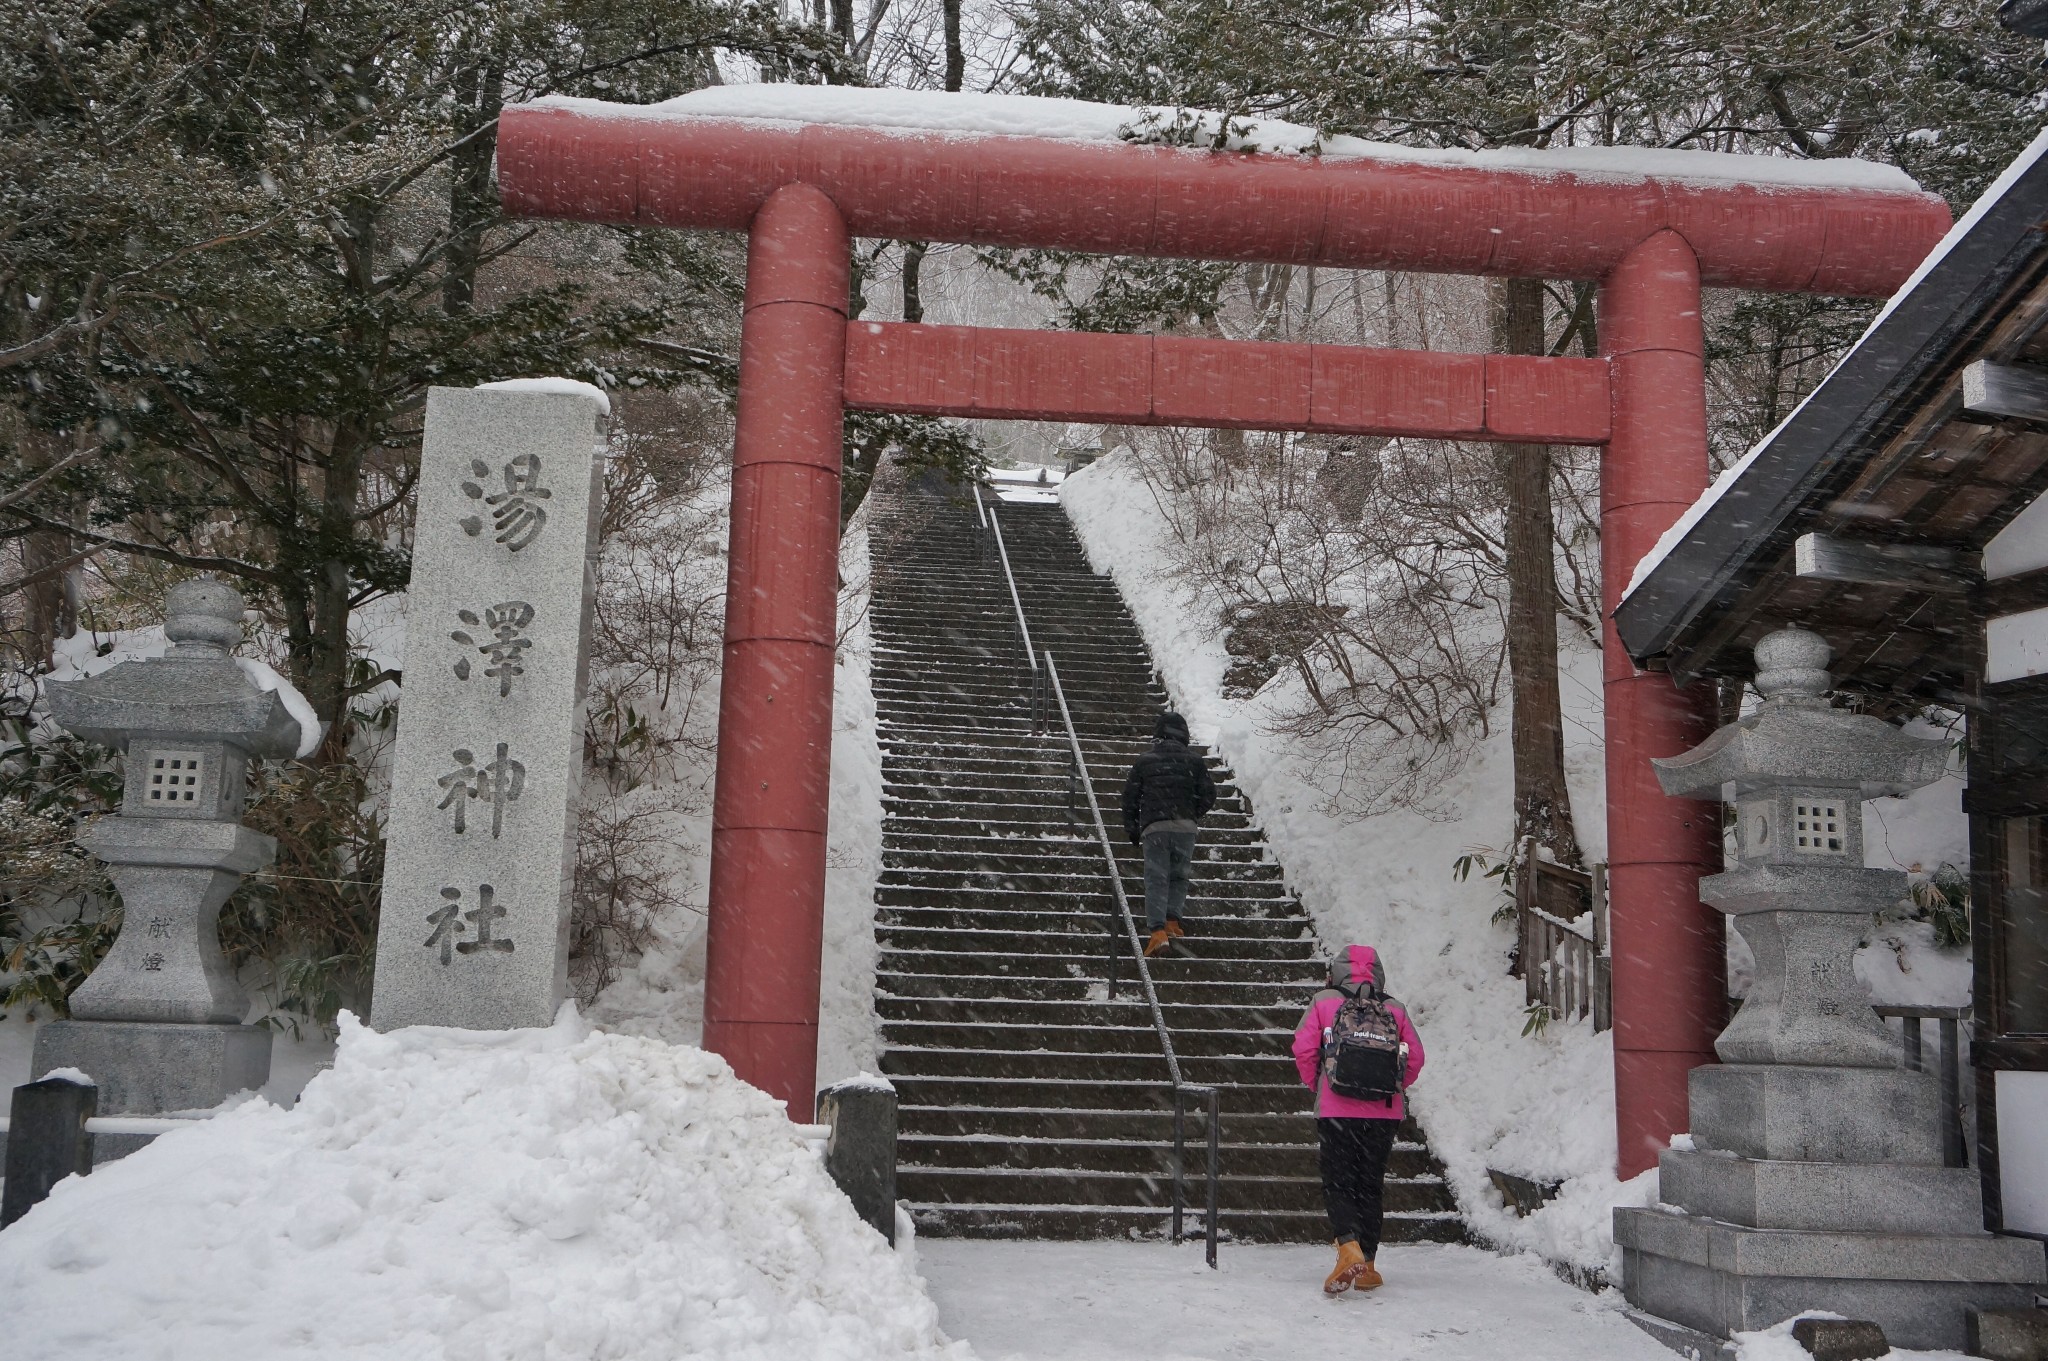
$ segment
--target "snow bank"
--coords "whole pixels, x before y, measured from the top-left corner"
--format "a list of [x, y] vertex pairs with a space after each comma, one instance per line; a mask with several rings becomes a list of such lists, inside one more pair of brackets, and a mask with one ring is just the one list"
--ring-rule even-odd
[[883, 860], [882, 758], [871, 675], [873, 646], [869, 614], [871, 567], [868, 526], [875, 497], [867, 497], [842, 537], [839, 641], [835, 669], [831, 783], [821, 981], [818, 1083], [820, 1087], [879, 1067], [880, 1035], [874, 987], [880, 948], [875, 933], [876, 891]]
[[[1172, 696], [1201, 739], [1227, 756], [1327, 948], [1352, 940], [1378, 945], [1387, 963], [1390, 991], [1410, 1007], [1430, 1055], [1412, 1104], [1473, 1228], [1487, 1239], [1589, 1269], [1612, 1266], [1611, 1207], [1653, 1199], [1654, 1173], [1623, 1185], [1616, 1180], [1611, 1035], [1592, 1035], [1589, 1023], [1552, 1022], [1541, 1035], [1524, 1038], [1523, 985], [1505, 973], [1512, 933], [1488, 920], [1502, 900], [1492, 880], [1455, 881], [1452, 861], [1488, 835], [1504, 836], [1511, 822], [1512, 765], [1505, 722], [1437, 792], [1430, 814], [1407, 809], [1352, 822], [1327, 812], [1328, 799], [1306, 778], [1304, 757], [1271, 731], [1271, 688], [1248, 701], [1222, 698], [1221, 678], [1229, 662], [1216, 621], [1156, 570], [1169, 559], [1169, 531], [1128, 451], [1119, 450], [1065, 480], [1061, 497], [1097, 570], [1112, 572], [1150, 645]], [[1598, 653], [1562, 636], [1567, 769], [1586, 854], [1604, 858], [1604, 771], [1598, 720]], [[1486, 1173], [1487, 1167], [1566, 1184], [1558, 1200], [1524, 1220], [1505, 1210]]]
[[548, 96], [535, 106], [571, 108], [583, 113], [649, 119], [712, 117], [756, 121], [845, 125], [909, 134], [1025, 136], [1075, 142], [1171, 142], [1238, 151], [1317, 156], [1325, 160], [1363, 160], [1629, 182], [1657, 179], [1710, 184], [1738, 183], [1768, 187], [1916, 192], [1918, 184], [1897, 167], [1849, 158], [1814, 160], [1659, 148], [1605, 147], [1471, 151], [1412, 147], [1347, 136], [1323, 137], [1311, 128], [1275, 119], [1241, 117], [1163, 106], [1123, 106], [1060, 98], [788, 84], [715, 85], [651, 106], [629, 106], [593, 100]]
[[610, 398], [602, 388], [589, 383], [564, 377], [535, 377], [529, 378], [499, 380], [478, 385], [479, 389], [580, 396], [593, 403], [597, 407], [599, 418], [608, 418], [611, 412]]
[[921, 1281], [857, 1216], [776, 1104], [706, 1052], [589, 1030], [567, 1007], [553, 1028], [497, 1033], [418, 1028], [381, 1036], [345, 1017], [336, 1067], [314, 1079], [293, 1111], [254, 1101], [57, 1188], [49, 1199], [0, 1237], [0, 1297], [10, 1301], [9, 1349], [20, 1356], [193, 1358], [248, 1357], [411, 1361], [597, 1358], [619, 1361], [972, 1358], [966, 1346], [946, 1343]]

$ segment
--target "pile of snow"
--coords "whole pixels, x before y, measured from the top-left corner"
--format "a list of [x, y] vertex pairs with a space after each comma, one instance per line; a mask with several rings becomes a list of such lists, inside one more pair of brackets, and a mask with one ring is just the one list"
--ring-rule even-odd
[[345, 1016], [335, 1068], [314, 1079], [293, 1111], [255, 1100], [79, 1179], [69, 1179], [0, 1238], [0, 1297], [9, 1301], [9, 1349], [22, 1356], [255, 1357], [409, 1361], [598, 1358], [621, 1361], [971, 1358], [967, 1347], [948, 1343], [913, 1268], [858, 1218], [776, 1101], [737, 1080], [721, 1059], [701, 1051], [589, 1030], [567, 1007], [553, 1028], [489, 1033], [422, 1028], [377, 1035]]
[[652, 106], [628, 106], [593, 100], [548, 96], [538, 106], [571, 108], [583, 113], [651, 119], [700, 118], [853, 126], [916, 135], [1006, 135], [1079, 142], [1161, 142], [1211, 149], [1365, 160], [1630, 182], [1647, 180], [1917, 193], [1918, 184], [1897, 167], [1845, 157], [1821, 160], [1639, 147], [1513, 148], [1478, 151], [1413, 147], [1348, 136], [1323, 136], [1312, 128], [1276, 119], [1231, 116], [1168, 106], [1124, 106], [1061, 98], [770, 83], [710, 86]]

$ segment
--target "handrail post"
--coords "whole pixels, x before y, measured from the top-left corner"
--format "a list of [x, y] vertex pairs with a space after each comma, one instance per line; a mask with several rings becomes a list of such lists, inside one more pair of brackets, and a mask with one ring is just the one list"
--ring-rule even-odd
[[1177, 1246], [1184, 1238], [1184, 1209], [1185, 1091], [1176, 1085], [1173, 1089], [1173, 1144], [1171, 1160], [1172, 1203], [1171, 1242]]
[[1207, 1196], [1205, 1230], [1207, 1265], [1214, 1270], [1217, 1265], [1218, 1240], [1220, 1236], [1219, 1186], [1220, 1178], [1220, 1092], [1212, 1085], [1207, 1092]]
[[1915, 1016], [1901, 1016], [1903, 1066], [1910, 1071], [1924, 1071], [1922, 1020]]

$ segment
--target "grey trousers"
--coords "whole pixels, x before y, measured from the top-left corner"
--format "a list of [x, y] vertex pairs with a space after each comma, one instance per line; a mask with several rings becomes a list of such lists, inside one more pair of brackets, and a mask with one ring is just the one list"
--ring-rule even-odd
[[1196, 833], [1154, 827], [1143, 834], [1145, 894], [1148, 928], [1153, 931], [1161, 930], [1168, 920], [1180, 920], [1188, 896], [1190, 867], [1196, 840]]

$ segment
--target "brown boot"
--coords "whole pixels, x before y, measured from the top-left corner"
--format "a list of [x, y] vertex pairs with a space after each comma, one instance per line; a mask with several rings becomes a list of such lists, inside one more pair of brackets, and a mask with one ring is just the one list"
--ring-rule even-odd
[[1383, 1277], [1377, 1272], [1375, 1262], [1368, 1259], [1353, 1283], [1353, 1289], [1359, 1291], [1371, 1290], [1384, 1284]]
[[1337, 1244], [1337, 1264], [1324, 1283], [1323, 1288], [1326, 1295], [1337, 1295], [1352, 1289], [1362, 1276], [1368, 1273], [1373, 1274], [1373, 1285], [1379, 1281], [1355, 1240]]
[[1177, 919], [1170, 919], [1166, 922], [1165, 929], [1169, 936], [1175, 939], [1182, 938], [1185, 934], [1181, 922]]
[[1157, 956], [1166, 949], [1171, 940], [1170, 932], [1163, 928], [1152, 932], [1144, 951], [1145, 957], [1150, 958]]

